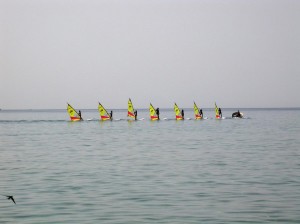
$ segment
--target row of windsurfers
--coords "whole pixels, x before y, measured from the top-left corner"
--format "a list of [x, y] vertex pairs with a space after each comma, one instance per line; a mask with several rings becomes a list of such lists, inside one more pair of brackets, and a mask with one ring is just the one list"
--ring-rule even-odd
[[[232, 118], [243, 118], [243, 114], [238, 110], [237, 112], [232, 113]], [[197, 120], [199, 118], [202, 119], [203, 117], [203, 110], [200, 108], [198, 108], [199, 113], [197, 117], [195, 114]], [[158, 120], [160, 120], [160, 113], [159, 108], [156, 108], [155, 111], [157, 119]], [[220, 108], [218, 108], [218, 113], [217, 118], [222, 118], [222, 109]], [[109, 120], [113, 120], [113, 112], [112, 109], [108, 115], [109, 115], [108, 121]], [[184, 119], [184, 110], [183, 108], [180, 112], [181, 118], [182, 119]], [[80, 121], [81, 120], [83, 120], [81, 115], [81, 111], [79, 109], [78, 113]], [[134, 110], [134, 119], [137, 120], [137, 110]], [[127, 116], [129, 116], [128, 114]]]

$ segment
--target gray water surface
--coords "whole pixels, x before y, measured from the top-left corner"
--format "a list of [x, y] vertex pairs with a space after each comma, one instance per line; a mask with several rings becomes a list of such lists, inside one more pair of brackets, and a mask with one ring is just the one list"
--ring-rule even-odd
[[[125, 120], [100, 122], [97, 111], [82, 111], [83, 117], [95, 119], [93, 121], [69, 122], [66, 111], [0, 111], [0, 194], [15, 196], [16, 205], [4, 197], [0, 198], [0, 223], [153, 223], [300, 223], [300, 110], [274, 110], [250, 109], [242, 111], [248, 119], [233, 119], [217, 120], [213, 119], [213, 111], [206, 111], [207, 120], [188, 120], [180, 121], [170, 120], [154, 122], [149, 121], [148, 111], [139, 111], [139, 117], [145, 117], [144, 121], [130, 122]], [[119, 110], [114, 113], [115, 118], [126, 119], [126, 111]], [[174, 118], [173, 110], [161, 111], [161, 117]], [[229, 117], [233, 111], [223, 109], [223, 115]], [[186, 117], [193, 117], [192, 112], [187, 110]]]

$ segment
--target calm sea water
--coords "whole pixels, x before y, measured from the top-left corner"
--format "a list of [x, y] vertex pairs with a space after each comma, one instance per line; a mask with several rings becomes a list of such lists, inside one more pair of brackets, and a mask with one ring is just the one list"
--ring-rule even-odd
[[[207, 120], [190, 120], [180, 121], [170, 120], [155, 122], [149, 121], [148, 111], [139, 111], [139, 117], [145, 117], [144, 121], [128, 122], [126, 120], [101, 122], [97, 120], [71, 123], [65, 110], [37, 111], [0, 111], [0, 195], [14, 195], [17, 205], [7, 200], [4, 196], [0, 197], [0, 223], [178, 223], [300, 223], [300, 110], [292, 109], [277, 110], [245, 109], [244, 113], [247, 119], [232, 119], [218, 120], [212, 119], [214, 110], [204, 110]], [[82, 110], [83, 118], [100, 119], [96, 110]], [[174, 118], [173, 110], [161, 110], [161, 117]], [[119, 110], [114, 113], [115, 118], [126, 118], [126, 110]], [[234, 110], [224, 109], [222, 114], [228, 118]], [[192, 117], [192, 111], [186, 110], [186, 117]]]

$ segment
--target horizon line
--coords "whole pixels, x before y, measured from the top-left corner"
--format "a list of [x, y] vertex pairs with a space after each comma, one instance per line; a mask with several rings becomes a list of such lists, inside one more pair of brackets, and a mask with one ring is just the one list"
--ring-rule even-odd
[[[220, 107], [223, 109], [300, 109], [300, 107]], [[45, 108], [44, 109], [40, 108], [33, 108], [19, 109], [21, 108], [15, 109], [10, 109], [12, 108], [6, 109], [0, 108], [0, 111], [10, 111], [17, 110], [30, 111], [37, 110], [35, 111], [48, 110], [66, 110], [66, 108], [57, 108], [53, 109]], [[85, 110], [99, 110], [96, 108], [78, 108], [76, 109]], [[127, 110], [127, 108], [107, 108], [105, 109], [116, 110]], [[200, 109], [214, 109], [214, 107], [203, 107]], [[135, 109], [143, 110], [147, 110], [150, 108], [137, 108]], [[161, 110], [169, 109], [173, 109], [173, 107], [165, 108], [162, 107]], [[182, 109], [194, 109], [191, 107], [182, 107]]]

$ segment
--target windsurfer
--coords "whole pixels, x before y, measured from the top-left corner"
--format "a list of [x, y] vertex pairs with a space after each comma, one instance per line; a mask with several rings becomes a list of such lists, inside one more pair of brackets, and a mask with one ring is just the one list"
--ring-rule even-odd
[[114, 119], [113, 118], [113, 111], [111, 109], [110, 116], [110, 120]]
[[217, 109], [219, 110], [219, 115], [221, 119], [222, 117], [222, 113], [221, 108]]
[[242, 118], [244, 116], [240, 113], [239, 109], [238, 111], [233, 113], [232, 115], [232, 119], [234, 117]]
[[202, 119], [203, 115], [202, 108], [201, 110], [200, 108], [199, 113]]
[[83, 120], [81, 115], [81, 111], [79, 109], [78, 113], [80, 120]]
[[182, 108], [181, 113], [182, 119], [184, 119], [184, 110]]
[[137, 119], [137, 110], [134, 110], [134, 115], [136, 121]]
[[159, 121], [160, 118], [159, 117], [159, 108], [156, 109], [156, 113]]

